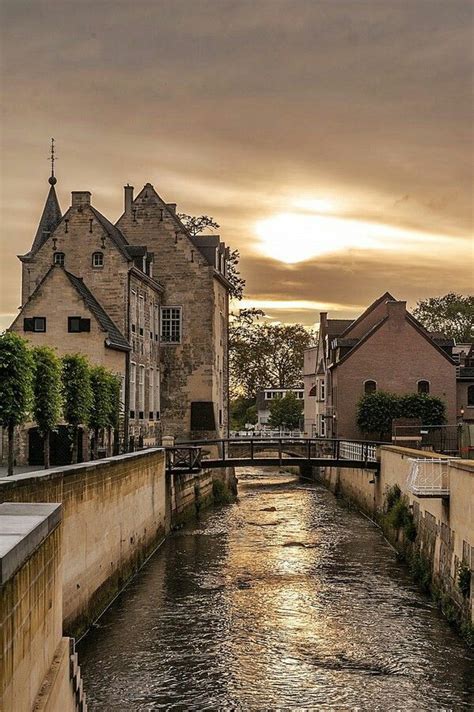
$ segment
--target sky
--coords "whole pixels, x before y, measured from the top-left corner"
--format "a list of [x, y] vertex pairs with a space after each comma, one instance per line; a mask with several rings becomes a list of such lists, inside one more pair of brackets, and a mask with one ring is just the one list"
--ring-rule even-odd
[[29, 251], [49, 186], [49, 141], [56, 138], [58, 195], [63, 212], [69, 207], [71, 190], [91, 190], [93, 204], [113, 222], [122, 212], [124, 184], [131, 183], [137, 190], [150, 181], [166, 201], [178, 203], [178, 212], [211, 215], [220, 225], [221, 239], [241, 252], [241, 272], [247, 283], [244, 305], [263, 308], [270, 319], [313, 326], [322, 310], [337, 318], [353, 317], [386, 290], [413, 307], [417, 300], [451, 291], [474, 292], [473, 211], [473, 4], [466, 0], [143, 0], [0, 0], [1, 131], [0, 220], [0, 328], [11, 323], [20, 303], [20, 264], [16, 256]]

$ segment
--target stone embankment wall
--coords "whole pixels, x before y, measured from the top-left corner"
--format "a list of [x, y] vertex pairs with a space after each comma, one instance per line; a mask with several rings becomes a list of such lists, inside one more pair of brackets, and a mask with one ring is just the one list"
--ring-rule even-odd
[[[470, 590], [462, 592], [459, 582], [459, 574], [462, 566], [474, 571], [474, 462], [469, 460], [450, 460], [440, 455], [401, 447], [385, 446], [380, 449], [381, 466], [379, 475], [374, 475], [373, 471], [344, 468], [316, 468], [316, 477], [337, 494], [350, 501], [381, 525], [392, 544], [405, 556], [415, 575], [439, 602], [446, 615], [461, 626], [467, 637], [472, 637], [474, 618], [474, 574], [470, 578]], [[446, 479], [449, 483], [449, 499], [417, 497], [408, 490], [407, 481], [412, 458], [430, 459], [434, 457], [449, 460]], [[387, 516], [387, 496], [396, 487], [400, 488], [402, 508], [399, 519], [406, 521], [404, 526], [395, 527], [393, 517]]]
[[14, 712], [73, 712], [86, 710], [79, 668], [71, 639], [62, 636], [62, 609], [61, 504], [0, 504], [1, 592], [1, 610], [2, 620], [0, 682], [0, 709]]

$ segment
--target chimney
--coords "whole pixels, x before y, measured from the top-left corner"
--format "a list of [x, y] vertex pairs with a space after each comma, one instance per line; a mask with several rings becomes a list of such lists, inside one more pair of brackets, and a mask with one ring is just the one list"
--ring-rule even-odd
[[127, 184], [124, 188], [124, 211], [126, 215], [131, 215], [132, 211], [133, 195], [134, 187]]
[[327, 327], [327, 312], [320, 312], [320, 330], [321, 332], [325, 332]]
[[406, 301], [387, 301], [386, 304], [387, 312], [387, 316], [398, 323], [404, 320], [406, 315]]
[[90, 191], [72, 191], [72, 207], [82, 207], [88, 205], [90, 205], [91, 201], [91, 195]]

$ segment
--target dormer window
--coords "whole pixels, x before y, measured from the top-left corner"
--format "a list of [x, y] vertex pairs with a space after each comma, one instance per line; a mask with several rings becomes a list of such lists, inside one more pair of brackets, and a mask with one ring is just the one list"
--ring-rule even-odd
[[417, 386], [418, 394], [423, 395], [428, 395], [430, 391], [430, 386], [429, 381], [425, 380], [419, 380]]
[[92, 267], [95, 268], [102, 268], [104, 265], [104, 256], [102, 252], [98, 251], [99, 252], [94, 252], [92, 256]]
[[65, 253], [61, 252], [55, 252], [53, 256], [53, 264], [55, 265], [64, 266], [65, 262]]

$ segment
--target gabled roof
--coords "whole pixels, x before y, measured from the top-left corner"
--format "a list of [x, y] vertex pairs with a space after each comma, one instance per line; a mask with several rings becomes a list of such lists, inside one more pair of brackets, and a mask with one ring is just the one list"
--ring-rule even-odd
[[347, 319], [328, 319], [327, 322], [326, 331], [327, 335], [331, 338], [341, 335], [347, 328], [353, 324], [353, 320]]
[[84, 283], [82, 279], [64, 270], [65, 273], [72, 285], [80, 295], [89, 310], [94, 316], [103, 330], [108, 333], [107, 346], [121, 350], [130, 350], [130, 345], [112, 320]]
[[128, 252], [128, 242], [123, 233], [104, 216], [95, 208], [91, 204], [89, 207], [99, 223], [116, 246], [126, 259], [129, 260], [130, 256]]
[[40, 221], [36, 233], [29, 255], [35, 253], [44, 243], [52, 232], [56, 229], [62, 218], [59, 202], [55, 191], [54, 184], [51, 184]]
[[355, 326], [364, 320], [372, 311], [382, 303], [388, 301], [397, 301], [389, 292], [385, 292], [385, 293], [371, 304], [358, 318], [354, 320], [346, 327], [344, 331], [337, 335], [344, 336], [348, 332]]

